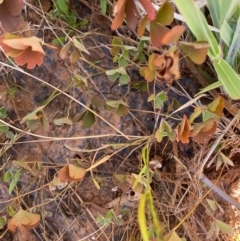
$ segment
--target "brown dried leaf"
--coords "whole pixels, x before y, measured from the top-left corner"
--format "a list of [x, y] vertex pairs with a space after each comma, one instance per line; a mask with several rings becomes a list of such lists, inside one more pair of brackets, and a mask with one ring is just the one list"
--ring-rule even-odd
[[201, 143], [206, 143], [210, 140], [212, 136], [216, 131], [217, 127], [217, 123], [216, 123], [215, 119], [209, 119], [205, 121], [200, 123], [195, 124], [193, 129], [190, 134], [196, 142]]
[[75, 181], [79, 181], [82, 180], [85, 175], [86, 171], [86, 170], [80, 167], [70, 164], [67, 165], [63, 167], [63, 168], [59, 170], [58, 175], [59, 180], [60, 178], [60, 182], [65, 183], [68, 181], [71, 182]]
[[159, 81], [166, 81], [167, 83], [172, 84], [173, 80], [178, 80], [181, 76], [179, 68], [179, 56], [180, 52], [177, 50], [173, 52], [167, 52], [155, 59], [153, 63], [155, 67], [157, 67], [156, 75]]
[[40, 221], [40, 215], [31, 213], [23, 210], [19, 210], [10, 220], [9, 218], [8, 225], [8, 229], [12, 231], [13, 232], [15, 232], [17, 228], [21, 228], [19, 229], [23, 231], [26, 230], [33, 228], [38, 225], [38, 224]]
[[41, 65], [43, 61], [43, 55], [45, 54], [40, 43], [41, 41], [39, 38], [35, 37], [23, 38], [19, 36], [8, 34], [3, 34], [0, 39], [0, 43], [6, 55], [14, 58], [16, 62], [19, 66], [26, 64], [28, 69], [32, 69], [37, 65]]

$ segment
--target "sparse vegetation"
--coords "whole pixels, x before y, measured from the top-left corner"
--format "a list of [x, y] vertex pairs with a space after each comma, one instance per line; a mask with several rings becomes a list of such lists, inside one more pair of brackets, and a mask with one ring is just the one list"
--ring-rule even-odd
[[202, 5], [192, 0], [159, 1], [141, 0], [96, 1], [42, 0], [17, 1], [3, 0], [0, 4], [0, 18], [2, 31], [0, 39], [1, 52], [0, 119], [1, 156], [0, 163], [0, 240], [14, 240], [15, 235], [25, 232], [23, 240], [94, 240], [164, 241], [197, 240], [239, 240], [239, 222], [240, 196], [233, 195], [239, 188], [239, 106], [240, 92], [239, 53], [240, 1], [208, 1]]

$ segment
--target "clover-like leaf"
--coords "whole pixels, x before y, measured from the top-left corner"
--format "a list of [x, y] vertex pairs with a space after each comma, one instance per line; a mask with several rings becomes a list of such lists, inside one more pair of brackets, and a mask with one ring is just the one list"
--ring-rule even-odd
[[174, 18], [174, 10], [172, 5], [167, 1], [165, 1], [160, 8], [157, 13], [156, 18], [152, 20], [146, 17], [145, 17], [141, 20], [138, 28], [138, 32], [139, 36], [143, 35], [147, 24], [150, 23], [150, 37], [151, 41], [154, 46], [159, 47], [165, 44], [168, 44], [172, 42], [177, 41], [179, 37], [180, 37], [184, 30], [182, 26], [181, 27], [177, 27], [171, 30], [164, 26], [166, 25], [170, 25], [172, 22]]
[[163, 119], [162, 118], [159, 129], [156, 131], [155, 136], [158, 142], [161, 142], [163, 138], [165, 135], [168, 136], [171, 141], [174, 141], [176, 137], [175, 131], [171, 129], [171, 128], [167, 122]]

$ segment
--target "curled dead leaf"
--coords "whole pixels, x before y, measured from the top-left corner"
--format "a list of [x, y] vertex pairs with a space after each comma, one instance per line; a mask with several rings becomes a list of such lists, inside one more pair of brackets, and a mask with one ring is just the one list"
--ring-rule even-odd
[[75, 181], [79, 181], [82, 180], [85, 175], [86, 171], [85, 169], [71, 164], [69, 164], [65, 166], [58, 172], [58, 177], [60, 180], [60, 182], [65, 183], [68, 181], [71, 182]]
[[27, 230], [33, 228], [39, 224], [40, 220], [40, 215], [31, 213], [23, 210], [19, 210], [8, 222], [8, 229], [12, 231], [13, 232], [15, 232], [18, 227], [21, 231]]
[[190, 131], [190, 124], [186, 116], [187, 115], [184, 115], [182, 121], [177, 127], [177, 136], [176, 140], [179, 142], [180, 141], [185, 144], [188, 143], [189, 143]]
[[41, 41], [39, 38], [35, 37], [24, 38], [20, 36], [9, 34], [3, 34], [0, 39], [0, 43], [2, 47], [5, 54], [10, 57], [14, 58], [14, 59], [19, 66], [22, 66], [26, 64], [28, 69], [32, 69], [36, 67], [36, 65], [41, 65], [43, 61], [43, 57], [45, 53], [41, 45]]
[[210, 140], [212, 136], [216, 131], [217, 127], [217, 123], [216, 123], [215, 119], [209, 119], [205, 121], [200, 123], [195, 124], [193, 129], [190, 134], [196, 142], [201, 143], [206, 143]]
[[181, 76], [179, 68], [179, 57], [180, 51], [178, 50], [173, 51], [175, 52], [167, 52], [162, 55], [161, 55], [153, 61], [154, 66], [157, 68], [156, 72], [156, 76], [159, 81], [161, 82], [165, 82], [165, 81], [170, 84], [172, 84], [173, 81], [176, 80], [180, 79]]

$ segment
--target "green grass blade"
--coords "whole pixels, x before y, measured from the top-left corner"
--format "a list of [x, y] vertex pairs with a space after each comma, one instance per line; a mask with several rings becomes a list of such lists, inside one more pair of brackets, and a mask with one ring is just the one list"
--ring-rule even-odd
[[220, 81], [216, 81], [218, 82], [213, 82], [215, 83], [211, 84], [203, 89], [199, 92], [198, 91], [197, 96], [201, 94], [205, 93], [209, 91], [217, 88], [223, 86], [222, 82]]
[[220, 0], [220, 18], [222, 23], [225, 19], [227, 22], [229, 18], [230, 19], [233, 15], [240, 4], [240, 0]]
[[221, 24], [220, 26], [220, 5], [219, 1], [213, 0], [207, 0], [208, 7], [210, 12], [211, 18], [215, 27], [220, 28]]
[[208, 54], [211, 59], [217, 58], [220, 56], [220, 52], [218, 46], [218, 44], [213, 34], [210, 30], [208, 26], [207, 22], [201, 11], [196, 5], [193, 0], [183, 0], [185, 1], [179, 0], [174, 0], [175, 3], [178, 9], [183, 16], [188, 26], [199, 42], [200, 41], [206, 41], [210, 44], [210, 48], [209, 49]]
[[224, 20], [222, 25], [220, 29], [220, 36], [221, 38], [225, 43], [228, 47], [230, 46], [233, 38], [234, 33], [230, 26], [229, 26], [228, 22]]
[[230, 97], [235, 100], [240, 99], [240, 78], [227, 62], [223, 59], [219, 59], [219, 60], [214, 62], [213, 64], [216, 71], [219, 79], [222, 83]]
[[154, 230], [156, 234], [157, 239], [155, 240], [159, 241], [163, 241], [163, 228], [160, 222], [159, 221], [156, 210], [155, 209], [155, 208], [152, 195], [151, 194], [150, 192], [149, 194], [149, 203], [150, 209], [152, 216], [154, 226]]
[[227, 22], [226, 16], [230, 16], [229, 17], [233, 14], [231, 13], [232, 11], [232, 7], [230, 7], [234, 5], [232, 5], [235, 0], [220, 0], [216, 2], [219, 2], [220, 8], [219, 7], [220, 11], [220, 17], [219, 19], [220, 23], [224, 23], [223, 22], [225, 19]]
[[240, 40], [239, 42], [240, 34], [240, 18], [239, 16], [237, 23], [237, 24], [233, 37], [232, 42], [229, 49], [226, 59], [227, 63], [228, 62], [232, 67], [237, 54], [240, 47]]

